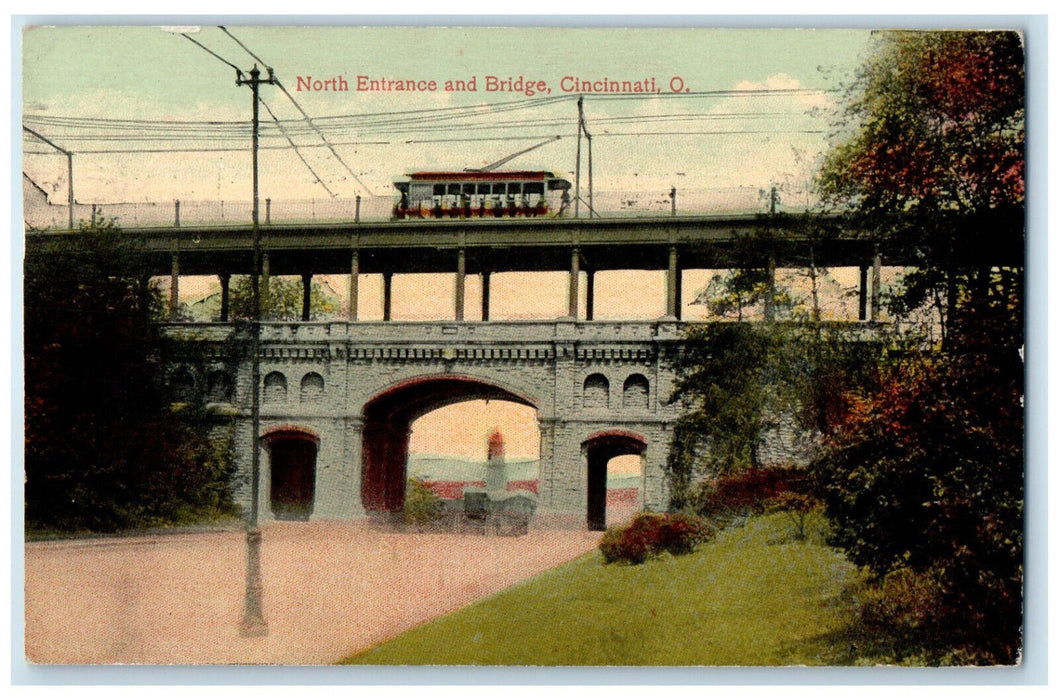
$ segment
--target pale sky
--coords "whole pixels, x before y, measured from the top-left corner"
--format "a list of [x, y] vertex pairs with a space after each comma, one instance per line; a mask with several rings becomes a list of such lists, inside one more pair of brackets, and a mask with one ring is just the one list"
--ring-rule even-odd
[[[364, 196], [392, 197], [392, 179], [418, 169], [480, 167], [556, 134], [563, 138], [512, 161], [508, 168], [553, 170], [574, 180], [578, 92], [563, 92], [570, 79], [628, 81], [657, 92], [642, 96], [585, 95], [586, 126], [593, 135], [593, 186], [601, 202], [664, 197], [677, 186], [680, 204], [726, 201], [776, 185], [787, 189], [792, 207], [825, 150], [840, 86], [865, 57], [871, 36], [867, 30], [662, 29], [253, 27], [228, 25], [229, 32], [268, 66], [332, 144], [341, 161], [305, 123], [295, 105], [276, 86], [262, 85], [261, 196], [276, 200]], [[23, 123], [73, 153], [77, 202], [247, 201], [251, 199], [249, 145], [250, 89], [235, 85], [236, 71], [221, 59], [248, 72], [256, 59], [219, 28], [206, 26], [188, 35], [220, 56], [215, 57], [179, 34], [154, 27], [70, 27], [28, 28], [23, 34]], [[413, 426], [412, 450], [484, 457], [485, 437], [500, 426], [512, 456], [535, 456], [539, 439], [532, 409], [501, 402], [473, 402], [429, 415]], [[652, 318], [662, 315], [664, 276], [662, 272], [600, 273], [596, 280], [596, 318]], [[526, 307], [524, 280], [493, 274], [491, 304], [493, 318], [552, 317], [565, 315], [565, 272], [534, 283], [536, 307]], [[435, 275], [395, 277], [393, 318], [439, 318], [451, 313], [451, 277]], [[66, 200], [66, 159], [33, 137], [23, 138], [23, 170], [59, 204]], [[435, 91], [357, 91], [360, 75], [372, 80], [435, 81]], [[215, 281], [187, 279], [181, 283], [182, 298], [200, 297], [215, 287]], [[486, 91], [488, 77], [534, 84], [534, 91]], [[372, 318], [377, 284], [369, 278], [360, 283], [365, 318]], [[686, 272], [685, 303], [708, 281], [708, 271]], [[473, 318], [481, 291], [472, 275], [467, 288], [469, 318]], [[446, 80], [473, 81], [477, 91], [447, 92]], [[297, 89], [318, 80], [340, 87], [343, 79], [349, 91]], [[281, 120], [305, 161], [288, 144], [268, 110]], [[346, 287], [338, 280], [333, 285], [342, 296]], [[97, 153], [106, 150], [141, 151], [136, 153]]]
[[[673, 185], [681, 189], [765, 188], [774, 183], [804, 183], [824, 146], [836, 89], [862, 58], [871, 36], [866, 30], [800, 29], [639, 29], [247, 27], [227, 26], [230, 33], [271, 67], [289, 92], [335, 144], [335, 149], [363, 185], [324, 147], [304, 148], [302, 154], [331, 192], [344, 199], [359, 194], [391, 195], [393, 177], [418, 168], [481, 166], [533, 144], [538, 136], [560, 135], [565, 138], [512, 161], [512, 167], [552, 169], [573, 174], [576, 149], [576, 92], [563, 92], [563, 79], [639, 81], [660, 91], [647, 99], [586, 95], [585, 115], [593, 140], [594, 189], [598, 192], [634, 189], [665, 194]], [[85, 141], [85, 118], [108, 120], [249, 121], [250, 89], [235, 86], [235, 72], [221, 58], [247, 71], [256, 60], [220, 28], [207, 26], [188, 35], [220, 56], [214, 57], [179, 34], [152, 27], [44, 27], [24, 31], [24, 113], [35, 129], [73, 153], [121, 148], [145, 150], [228, 146], [243, 151], [75, 155], [75, 185], [78, 201], [250, 200], [248, 140], [182, 142], [147, 140], [138, 123], [108, 135], [113, 141]], [[289, 147], [261, 152], [262, 197], [331, 197]], [[65, 193], [66, 160], [29, 138], [24, 170], [47, 189]], [[437, 82], [433, 92], [356, 91], [357, 76]], [[524, 92], [486, 92], [489, 77], [546, 83], [548, 92], [528, 100]], [[279, 120], [301, 119], [299, 111], [276, 86], [262, 86], [261, 97]], [[349, 92], [296, 90], [309, 80], [345, 79]], [[419, 123], [393, 124], [393, 114], [441, 108], [453, 113], [426, 113]], [[445, 80], [475, 80], [476, 92], [445, 92]], [[320, 138], [304, 127], [292, 137], [299, 146], [322, 146]], [[34, 117], [80, 117], [76, 128], [32, 121]], [[481, 105], [480, 116], [455, 121], [453, 109]], [[274, 128], [261, 145], [289, 146]], [[672, 87], [708, 94], [675, 98]], [[826, 91], [763, 94], [762, 89]], [[263, 127], [273, 122], [262, 108]]]

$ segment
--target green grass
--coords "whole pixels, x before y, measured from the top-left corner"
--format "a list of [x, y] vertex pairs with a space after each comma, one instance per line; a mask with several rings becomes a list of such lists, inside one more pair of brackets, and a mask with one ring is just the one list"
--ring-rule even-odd
[[692, 554], [680, 557], [665, 556], [637, 566], [604, 564], [598, 550], [456, 612], [433, 621], [342, 662], [357, 664], [530, 665], [811, 665], [851, 663], [853, 607], [843, 594], [859, 573], [842, 555], [818, 543], [792, 541], [790, 521], [783, 514], [753, 519], [744, 527], [727, 529]]

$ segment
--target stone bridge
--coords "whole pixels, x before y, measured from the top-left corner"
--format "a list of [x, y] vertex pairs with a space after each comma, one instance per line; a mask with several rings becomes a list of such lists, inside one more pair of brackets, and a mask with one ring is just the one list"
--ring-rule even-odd
[[[410, 426], [417, 418], [443, 406], [471, 399], [507, 400], [535, 408], [540, 432], [539, 521], [598, 528], [605, 522], [606, 465], [610, 458], [631, 453], [642, 459], [641, 507], [661, 509], [668, 503], [664, 475], [671, 427], [680, 410], [666, 403], [674, 382], [666, 360], [679, 341], [680, 323], [674, 320], [614, 322], [561, 319], [552, 321], [470, 322], [267, 322], [261, 325], [260, 483], [258, 508], [263, 519], [290, 516], [342, 519], [403, 508]], [[232, 418], [217, 425], [234, 426], [235, 457], [239, 473], [235, 498], [245, 506], [250, 504], [252, 366], [245, 350], [248, 324], [175, 323], [164, 326], [168, 338], [190, 341], [196, 352], [170, 359], [170, 381], [177, 398], [205, 391], [210, 413]]]

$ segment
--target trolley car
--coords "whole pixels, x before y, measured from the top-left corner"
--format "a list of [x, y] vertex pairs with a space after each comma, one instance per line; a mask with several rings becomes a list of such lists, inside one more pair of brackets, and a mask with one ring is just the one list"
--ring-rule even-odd
[[394, 219], [401, 220], [424, 218], [522, 217], [563, 216], [569, 204], [570, 182], [549, 171], [508, 171], [496, 172], [468, 171], [409, 173], [406, 180], [394, 182], [399, 197], [393, 209]]

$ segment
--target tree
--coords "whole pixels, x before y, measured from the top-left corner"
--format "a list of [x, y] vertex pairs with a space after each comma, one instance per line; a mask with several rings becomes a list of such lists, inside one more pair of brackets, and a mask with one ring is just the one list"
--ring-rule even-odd
[[825, 199], [848, 213], [851, 226], [864, 228], [893, 243], [902, 243], [916, 262], [898, 298], [898, 311], [906, 311], [927, 302], [935, 307], [945, 337], [961, 304], [974, 307], [989, 290], [996, 266], [1008, 277], [1007, 287], [1020, 286], [1025, 194], [1025, 77], [1021, 37], [1014, 32], [888, 32], [880, 35], [876, 53], [865, 63], [850, 87], [843, 128], [848, 138], [831, 149], [818, 178]]
[[208, 427], [198, 420], [194, 404], [174, 412], [163, 376], [162, 339], [154, 322], [161, 313], [162, 301], [135, 249], [138, 243], [99, 215], [66, 239], [67, 249], [56, 255], [28, 256], [25, 263], [25, 500], [27, 528], [106, 531], [174, 522], [203, 515], [234, 512], [229, 492], [231, 465], [223, 445], [209, 440]]
[[[264, 319], [287, 320], [300, 320], [302, 316], [303, 288], [300, 280], [273, 276], [269, 281], [267, 296], [262, 297], [262, 315]], [[252, 314], [251, 278], [247, 276], [238, 276], [233, 282], [231, 292], [231, 313], [233, 318], [250, 319]], [[338, 309], [338, 304], [333, 292], [318, 281], [313, 281], [310, 287], [310, 314], [313, 319], [328, 316]]]
[[[680, 351], [671, 362], [678, 377], [670, 401], [682, 403], [685, 411], [675, 424], [667, 466], [672, 508], [697, 507], [696, 481], [703, 476], [724, 476], [764, 468], [761, 450], [767, 434], [786, 424], [804, 437], [800, 458], [806, 460], [847, 408], [848, 390], [872, 381], [870, 369], [877, 358], [880, 344], [862, 342], [842, 327], [823, 324], [804, 314], [792, 322], [725, 322], [687, 327]], [[798, 462], [799, 455], [790, 454], [789, 462]]]
[[1019, 354], [1023, 343], [1024, 71], [1020, 36], [1009, 32], [899, 32], [882, 35], [877, 52], [854, 81], [849, 106], [850, 138], [833, 149], [820, 174], [821, 187], [833, 202], [848, 208], [850, 222], [904, 247], [917, 263], [894, 301], [898, 315], [928, 303], [935, 308], [943, 330], [942, 345], [880, 365], [876, 388], [848, 393], [851, 410], [840, 418], [815, 472], [833, 527], [833, 542], [880, 578], [907, 569], [931, 581], [941, 603], [929, 610], [937, 655], [958, 650], [971, 662], [1015, 663], [1021, 645], [1023, 485], [1023, 369]]

